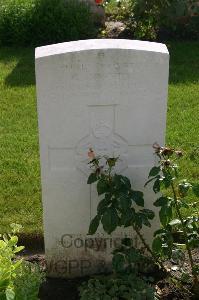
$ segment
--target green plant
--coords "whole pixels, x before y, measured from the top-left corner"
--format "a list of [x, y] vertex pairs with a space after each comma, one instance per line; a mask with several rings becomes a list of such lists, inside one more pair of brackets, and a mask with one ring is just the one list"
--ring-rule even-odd
[[199, 36], [198, 26], [199, 24], [199, 4], [197, 0], [173, 0], [169, 1], [169, 5], [161, 12], [161, 18], [159, 24], [158, 34], [160, 37], [162, 32], [165, 33], [167, 38], [172, 38], [195, 39], [197, 40]]
[[83, 283], [81, 287], [79, 288], [80, 292], [80, 299], [83, 300], [126, 300], [155, 300], [156, 298], [154, 294], [154, 289], [147, 284], [141, 279], [132, 274], [130, 274], [125, 276], [124, 275], [116, 278], [110, 277], [106, 277], [90, 279], [88, 282]]
[[67, 1], [63, 0], [0, 0], [0, 43], [3, 45], [42, 45], [47, 44], [87, 38], [95, 36], [96, 30], [93, 21], [89, 6], [85, 3], [77, 0], [71, 0]]
[[128, 238], [124, 238], [121, 242], [120, 246], [113, 250], [113, 257], [112, 262], [113, 270], [114, 270], [116, 274], [124, 275], [125, 274], [134, 274], [134, 276], [140, 277], [140, 275], [144, 275], [147, 278], [145, 275], [149, 274], [153, 270], [157, 269], [156, 266], [150, 256], [147, 256], [144, 254], [145, 250], [144, 248], [140, 249], [138, 249], [134, 247], [132, 239]]
[[[159, 256], [165, 258], [169, 258], [174, 257], [182, 260], [184, 256], [182, 249], [186, 248], [190, 262], [192, 273], [194, 290], [199, 292], [199, 283], [198, 279], [199, 271], [199, 266], [195, 265], [192, 256], [192, 249], [199, 247], [199, 228], [198, 203], [188, 203], [189, 194], [192, 192], [197, 196], [199, 196], [199, 185], [190, 183], [186, 180], [179, 180], [178, 167], [176, 160], [182, 157], [182, 152], [168, 147], [161, 147], [156, 144], [154, 144], [155, 152], [159, 159], [158, 165], [152, 168], [149, 175], [149, 179], [147, 183], [153, 182], [153, 189], [155, 193], [163, 192], [155, 202], [154, 205], [160, 208], [159, 215], [162, 226], [162, 228], [156, 231], [154, 235], [155, 237], [152, 246], [153, 251]], [[180, 245], [175, 242], [173, 236], [174, 227], [182, 235], [184, 243]], [[195, 207], [195, 214], [183, 218], [183, 210], [189, 209], [190, 206]]]
[[[89, 234], [93, 235], [97, 230], [100, 223], [102, 223], [103, 228], [106, 233], [111, 234], [118, 227], [132, 227], [139, 238], [145, 249], [152, 257], [155, 262], [158, 262], [156, 256], [152, 251], [150, 247], [147, 243], [141, 231], [144, 226], [151, 227], [151, 221], [155, 215], [153, 211], [148, 209], [142, 208], [139, 207], [144, 207], [144, 203], [143, 192], [134, 190], [132, 189], [130, 180], [125, 176], [115, 173], [115, 167], [119, 158], [118, 157], [96, 156], [91, 148], [88, 154], [91, 160], [89, 164], [93, 172], [89, 175], [87, 183], [90, 184], [97, 183], [96, 187], [99, 196], [103, 196], [98, 205], [97, 210], [97, 214], [91, 221], [89, 228]], [[161, 262], [159, 262], [162, 268], [164, 268]]]
[[132, 1], [130, 0], [121, 0], [123, 1], [117, 0], [110, 0], [103, 2], [103, 5], [105, 8], [106, 15], [111, 19], [120, 21], [124, 21], [129, 18], [129, 12], [132, 5]]
[[197, 39], [199, 35], [198, 27], [199, 21], [199, 5], [197, 0], [122, 0], [120, 1], [113, 0], [105, 2], [106, 11], [110, 18], [124, 21], [131, 32], [134, 38], [152, 40], [170, 38], [182, 38]]
[[154, 212], [147, 209], [142, 209], [136, 210], [135, 205], [138, 207], [144, 207], [144, 200], [142, 192], [133, 190], [129, 179], [125, 176], [116, 174], [114, 170], [119, 157], [113, 158], [105, 156], [101, 157], [95, 155], [91, 148], [88, 156], [92, 159], [89, 163], [93, 173], [89, 175], [87, 183], [89, 184], [96, 183], [97, 191], [99, 196], [103, 196], [98, 205], [97, 210], [97, 214], [91, 222], [89, 229], [89, 234], [94, 234], [96, 231], [101, 221], [104, 231], [110, 234], [118, 227], [122, 226], [127, 227], [132, 226], [144, 244], [145, 242], [140, 231], [144, 225], [149, 227], [151, 226], [150, 222], [154, 217]]
[[[120, 157], [95, 156], [94, 150], [90, 149], [88, 155], [90, 159], [89, 165], [93, 172], [89, 175], [87, 183], [90, 184], [96, 183], [97, 191], [99, 196], [103, 196], [98, 205], [97, 210], [97, 214], [91, 221], [89, 229], [89, 234], [95, 234], [100, 223], [102, 223], [104, 231], [110, 234], [118, 227], [132, 227], [137, 234], [144, 247], [144, 251], [148, 251], [156, 264], [157, 258], [151, 250], [144, 237], [141, 230], [144, 225], [150, 227], [151, 225], [150, 221], [154, 218], [154, 212], [148, 209], [138, 207], [144, 207], [144, 202], [143, 193], [132, 189], [130, 181], [126, 176], [118, 175], [115, 171], [115, 167]], [[133, 281], [132, 284], [135, 284], [135, 296], [133, 289], [129, 291], [127, 298], [124, 297], [120, 299], [132, 299], [133, 295], [137, 299], [152, 299], [144, 294], [136, 287], [136, 283], [142, 281], [139, 276], [139, 272], [141, 268], [149, 264], [149, 259], [141, 253], [141, 250], [134, 247], [131, 238], [125, 238], [122, 242], [121, 247], [113, 251], [112, 265], [116, 275], [123, 279], [128, 274]], [[109, 296], [106, 286], [105, 291], [106, 298]], [[119, 299], [115, 290], [114, 292], [115, 299]], [[159, 262], [163, 269], [165, 267]], [[146, 288], [146, 283], [143, 282], [143, 283]], [[144, 287], [145, 292], [148, 291]], [[93, 297], [96, 297], [95, 293]]]
[[0, 241], [0, 300], [37, 300], [39, 288], [44, 276], [41, 272], [38, 266], [25, 262], [21, 259], [17, 259], [16, 254], [23, 250], [25, 248], [22, 246], [17, 246], [18, 241], [18, 237], [15, 235], [21, 230], [21, 226], [17, 224], [12, 224], [12, 233], [2, 235]]
[[21, 251], [24, 247], [20, 246], [19, 248], [17, 245], [18, 239], [16, 235], [15, 234], [20, 231], [20, 226], [18, 225], [14, 225], [13, 223], [12, 228], [12, 233], [7, 235], [5, 234], [0, 236], [0, 299], [4, 300], [10, 300], [15, 299], [14, 282], [14, 281], [18, 274], [22, 265], [22, 260], [15, 260], [16, 256], [17, 253]]
[[149, 0], [151, 1], [143, 0], [134, 0], [132, 1], [131, 10], [131, 16], [130, 20], [129, 25], [131, 28], [135, 37], [141, 39], [146, 39], [153, 40], [157, 38], [157, 35], [161, 24], [163, 20], [163, 14], [171, 4], [172, 0]]
[[[153, 211], [144, 209], [135, 209], [134, 204], [144, 207], [143, 193], [139, 191], [134, 191], [128, 178], [122, 175], [116, 174], [114, 170], [119, 157], [114, 158], [96, 156], [91, 148], [88, 154], [91, 160], [89, 163], [92, 171], [88, 178], [87, 184], [97, 183], [96, 187], [99, 196], [103, 195], [102, 199], [99, 203], [97, 209], [97, 215], [92, 219], [89, 229], [89, 234], [94, 234], [101, 222], [106, 233], [110, 234], [118, 227], [122, 226], [127, 227], [132, 226], [140, 239], [145, 249], [151, 256], [156, 263], [157, 261], [163, 270], [166, 270], [161, 260], [166, 257], [181, 260], [185, 253], [178, 247], [173, 238], [173, 228], [176, 227], [183, 233], [184, 243], [188, 252], [194, 280], [194, 292], [198, 295], [198, 266], [194, 266], [191, 249], [199, 246], [198, 212], [194, 215], [183, 219], [181, 209], [189, 208], [190, 205], [196, 207], [198, 203], [189, 204], [183, 199], [187, 196], [190, 189], [197, 195], [199, 194], [199, 185], [192, 185], [186, 181], [175, 182], [178, 175], [176, 162], [171, 161], [171, 157], [175, 155], [177, 158], [182, 156], [182, 152], [167, 147], [163, 148], [156, 144], [154, 144], [155, 151], [160, 160], [158, 165], [151, 169], [149, 175], [149, 179], [146, 183], [146, 185], [153, 181], [153, 191], [158, 194], [164, 186], [164, 189], [170, 189], [173, 194], [173, 198], [163, 194], [159, 196], [154, 205], [161, 208], [159, 214], [163, 227], [155, 232], [155, 237], [151, 248], [146, 242], [141, 231], [143, 226], [151, 226], [150, 221], [154, 216]], [[147, 258], [138, 249], [134, 249], [131, 239], [124, 239], [120, 248], [114, 250], [112, 262], [116, 274], [133, 274], [139, 278], [140, 265], [148, 264]], [[174, 212], [178, 218], [173, 219]], [[182, 277], [185, 278], [185, 272]]]
[[141, 0], [137, 0], [132, 3], [132, 5], [131, 9], [133, 14], [132, 13], [132, 17], [130, 20], [129, 25], [131, 28], [135, 37], [139, 39], [147, 39], [152, 40], [156, 39], [157, 26], [159, 17], [160, 9], [159, 4], [158, 6], [154, 5], [154, 1], [150, 2]]
[[39, 289], [41, 284], [44, 279], [44, 273], [41, 272], [40, 268], [37, 264], [33, 264], [28, 262], [24, 262], [21, 267], [20, 271], [18, 275], [15, 279], [14, 282], [15, 300], [36, 300], [38, 299]]
[[35, 5], [36, 2], [33, 0], [28, 1], [26, 0], [0, 0], [0, 44], [3, 45], [21, 44], [24, 45], [29, 43], [30, 41], [31, 28]]

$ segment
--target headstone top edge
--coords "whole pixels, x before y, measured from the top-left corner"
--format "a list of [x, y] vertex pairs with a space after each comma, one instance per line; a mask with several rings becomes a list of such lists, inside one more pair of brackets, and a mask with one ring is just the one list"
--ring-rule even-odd
[[78, 52], [90, 50], [111, 49], [137, 50], [144, 51], [160, 53], [169, 55], [168, 49], [165, 44], [153, 42], [135, 40], [121, 39], [92, 39], [88, 40], [83, 40], [68, 42], [61, 43], [49, 45], [36, 48], [35, 53], [35, 58], [37, 59], [50, 56], [65, 54], [65, 53]]

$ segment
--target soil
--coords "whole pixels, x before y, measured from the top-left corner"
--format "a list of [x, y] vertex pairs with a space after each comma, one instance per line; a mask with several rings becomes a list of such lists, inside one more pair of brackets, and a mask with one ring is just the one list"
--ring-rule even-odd
[[[78, 300], [79, 298], [78, 288], [82, 282], [88, 280], [88, 278], [66, 279], [47, 278], [45, 282], [42, 285], [40, 289], [39, 300]], [[193, 299], [191, 296], [189, 283], [184, 282], [183, 286], [179, 284], [177, 280], [173, 282], [169, 279], [165, 278], [165, 275], [156, 268], [151, 269], [150, 274], [143, 274], [145, 275], [153, 277], [155, 281], [154, 286], [158, 295], [160, 300], [188, 300]], [[41, 270], [46, 271], [46, 265], [44, 251], [44, 241], [42, 235], [21, 235], [19, 238], [19, 244], [24, 245], [26, 250], [22, 251], [22, 257], [26, 260], [33, 263], [39, 263]], [[178, 262], [171, 260], [164, 263], [166, 269], [176, 278], [180, 278], [182, 269], [186, 272], [190, 274], [191, 270], [187, 254], [185, 254], [185, 261], [182, 267], [181, 262]], [[199, 250], [195, 250], [193, 253], [194, 263], [198, 265], [199, 263]]]
[[85, 280], [81, 279], [71, 280], [57, 279], [47, 278], [47, 280], [43, 283], [41, 287], [39, 296], [40, 300], [56, 300], [54, 299], [61, 300], [74, 300], [79, 299], [78, 290], [78, 286]]
[[[86, 279], [67, 280], [61, 279], [53, 279], [47, 278], [46, 283], [45, 281], [41, 287], [39, 296], [41, 300], [79, 300], [78, 288], [82, 282], [86, 280]], [[167, 282], [163, 280], [156, 285], [156, 290], [161, 300], [187, 300], [191, 299], [188, 293], [186, 294], [179, 289]]]
[[[82, 282], [88, 280], [89, 278], [66, 279], [62, 279], [50, 278], [47, 277], [45, 281], [42, 285], [40, 289], [39, 298], [41, 300], [76, 300], [80, 299], [79, 297], [78, 288]], [[193, 298], [190, 292], [190, 285], [186, 282], [183, 286], [178, 284], [179, 281], [173, 282], [169, 279], [165, 278], [164, 274], [160, 273], [157, 268], [150, 274], [146, 274], [152, 276], [155, 280], [154, 286], [157, 294], [161, 300], [189, 300], [193, 299]], [[46, 269], [45, 255], [42, 253], [29, 252], [29, 254], [27, 250], [23, 253], [23, 258], [30, 262], [34, 263], [38, 263], [43, 271], [47, 270]], [[180, 274], [181, 266], [172, 261], [165, 262], [165, 266], [174, 276], [179, 278]], [[183, 267], [185, 271], [190, 272], [190, 268], [187, 256], [185, 263]], [[199, 251], [194, 251], [194, 259], [195, 263], [199, 263]]]
[[[18, 240], [19, 240], [18, 244], [23, 246], [26, 248], [24, 249], [28, 249], [27, 252], [28, 254], [36, 252], [37, 253], [44, 252], [44, 238], [43, 234], [35, 233], [19, 233], [18, 236]], [[24, 251], [22, 252], [26, 254], [26, 250]]]

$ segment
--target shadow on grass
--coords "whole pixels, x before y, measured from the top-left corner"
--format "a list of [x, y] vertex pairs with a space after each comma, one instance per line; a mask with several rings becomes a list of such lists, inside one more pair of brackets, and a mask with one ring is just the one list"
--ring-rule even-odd
[[[34, 59], [34, 49], [26, 48], [16, 48], [12, 47], [12, 48], [8, 47], [10, 48], [2, 48], [0, 51], [0, 61], [4, 63], [5, 64], [10, 64], [11, 68], [11, 71], [7, 76], [4, 81], [7, 86], [12, 87], [20, 86], [22, 87], [26, 86], [33, 85], [35, 84], [35, 80]], [[13, 63], [13, 67], [12, 69], [12, 65]]]
[[185, 84], [194, 83], [198, 83], [199, 81], [199, 42], [173, 42], [169, 43], [168, 41], [167, 45], [170, 53], [170, 75], [169, 82], [172, 84], [179, 84], [183, 83]]
[[[197, 83], [199, 80], [199, 42], [176, 42], [172, 41], [166, 43], [168, 47], [170, 54], [170, 78], [169, 80], [171, 84], [192, 83]], [[11, 47], [7, 48], [0, 48], [0, 61], [6, 64], [8, 63], [10, 64], [14, 63], [13, 68], [10, 73], [5, 79], [5, 84], [8, 86], [13, 87], [17, 86], [21, 87], [35, 84], [34, 57], [34, 49], [28, 48], [18, 48]]]

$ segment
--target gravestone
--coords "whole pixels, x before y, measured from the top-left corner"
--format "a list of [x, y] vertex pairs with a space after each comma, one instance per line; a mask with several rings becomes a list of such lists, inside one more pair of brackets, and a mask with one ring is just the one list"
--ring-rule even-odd
[[[139, 244], [134, 232], [121, 230], [108, 237], [101, 228], [95, 236], [87, 236], [90, 220], [95, 216], [98, 199], [95, 186], [87, 186], [87, 177], [89, 173], [87, 152], [91, 146], [98, 155], [121, 156], [117, 171], [129, 176], [132, 181], [132, 185], [135, 190], [144, 190], [145, 196], [146, 208], [152, 208], [155, 197], [150, 187], [143, 187], [147, 179], [149, 170], [155, 163], [152, 145], [156, 142], [163, 146], [164, 142], [166, 118], [169, 59], [168, 51], [165, 45], [157, 43], [127, 40], [111, 40], [101, 39], [70, 42], [42, 47], [36, 49], [36, 72], [39, 124], [42, 190], [44, 218], [45, 249], [49, 276], [66, 277], [72, 277], [107, 271], [110, 267], [111, 257], [110, 253], [120, 242], [122, 237], [128, 235], [133, 237], [135, 243]], [[144, 230], [145, 237], [150, 242], [155, 229], [159, 225], [156, 219], [151, 229]]]

